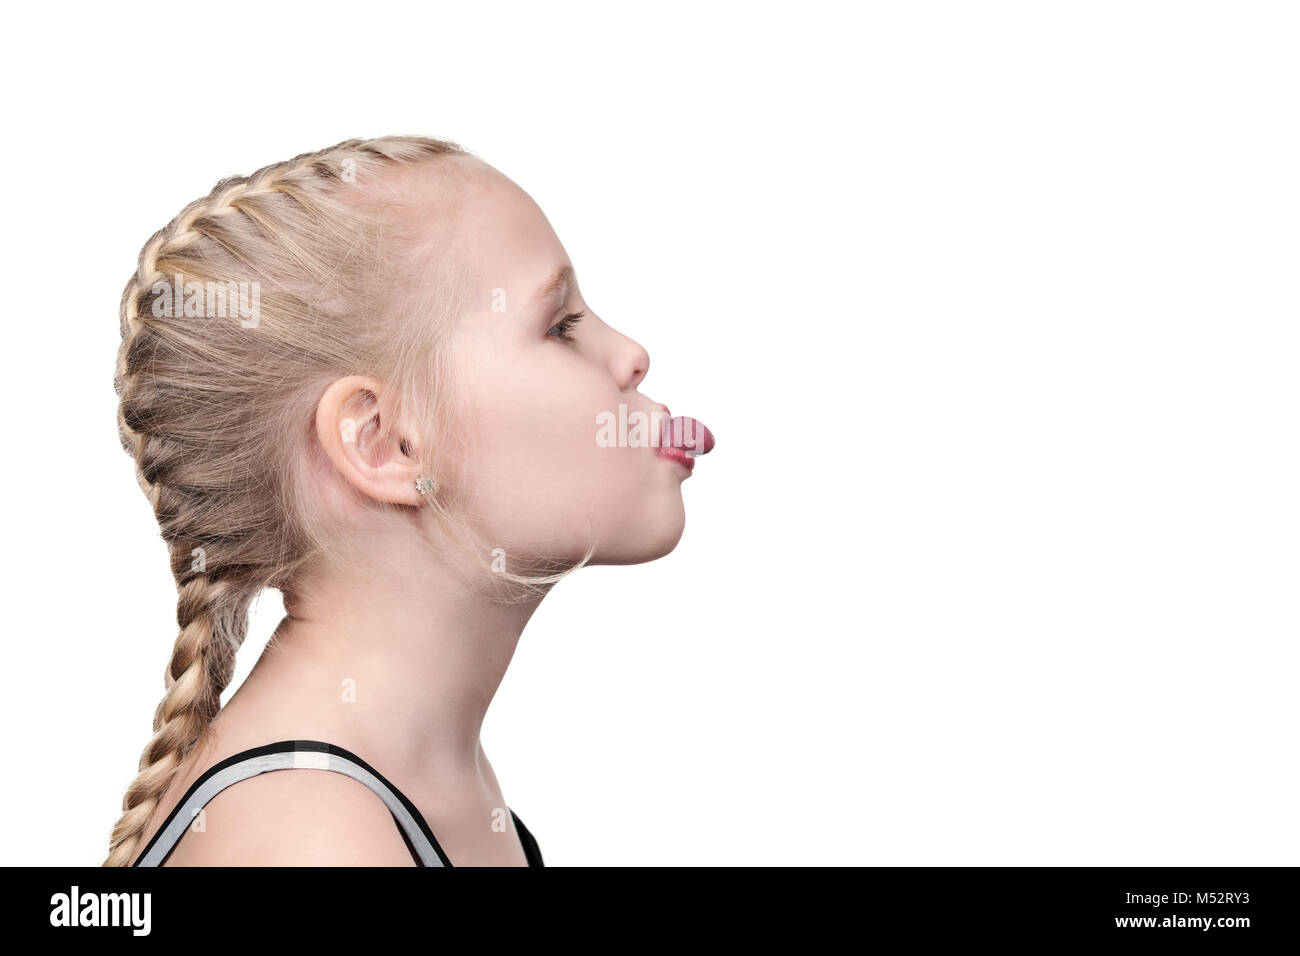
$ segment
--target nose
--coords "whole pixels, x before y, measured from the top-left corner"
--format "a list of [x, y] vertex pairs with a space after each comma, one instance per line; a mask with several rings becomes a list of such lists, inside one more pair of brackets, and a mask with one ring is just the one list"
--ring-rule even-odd
[[648, 353], [642, 346], [629, 338], [624, 348], [619, 349], [614, 360], [613, 374], [622, 391], [631, 391], [637, 388], [646, 377], [650, 361]]

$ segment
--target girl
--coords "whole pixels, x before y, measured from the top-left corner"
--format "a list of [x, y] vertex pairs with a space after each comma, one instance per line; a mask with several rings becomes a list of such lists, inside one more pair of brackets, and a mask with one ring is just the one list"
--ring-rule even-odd
[[[151, 738], [124, 801], [105, 865], [542, 865], [537, 844], [507, 804], [479, 740], [480, 727], [525, 625], [552, 584], [583, 565], [643, 563], [671, 552], [684, 530], [681, 484], [714, 440], [694, 419], [675, 418], [639, 390], [650, 364], [645, 349], [601, 320], [583, 300], [568, 255], [535, 202], [512, 181], [453, 143], [415, 136], [344, 143], [223, 182], [148, 241], [123, 295], [117, 375], [120, 434], [158, 519], [179, 592], [177, 636]], [[252, 599], [266, 587], [282, 591], [286, 614], [248, 678], [222, 708]]]

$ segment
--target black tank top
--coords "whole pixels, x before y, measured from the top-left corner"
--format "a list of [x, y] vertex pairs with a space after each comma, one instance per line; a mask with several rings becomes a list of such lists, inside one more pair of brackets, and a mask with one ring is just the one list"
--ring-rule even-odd
[[[241, 752], [223, 760], [207, 770], [190, 788], [132, 865], [140, 867], [158, 867], [166, 861], [195, 816], [211, 799], [231, 785], [264, 772], [288, 769], [323, 769], [341, 773], [368, 786], [387, 806], [417, 866], [452, 866], [427, 823], [411, 801], [374, 769], [349, 751], [323, 742], [308, 740], [286, 740]], [[537, 842], [515, 813], [510, 812], [529, 866], [545, 866]]]

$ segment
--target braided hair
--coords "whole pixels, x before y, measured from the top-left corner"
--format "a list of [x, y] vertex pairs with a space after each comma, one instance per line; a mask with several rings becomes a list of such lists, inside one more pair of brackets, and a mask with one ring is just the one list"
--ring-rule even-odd
[[[253, 598], [265, 587], [288, 587], [317, 554], [328, 529], [314, 526], [303, 492], [315, 405], [327, 382], [362, 369], [396, 383], [395, 395], [429, 394], [430, 353], [439, 327], [422, 308], [419, 322], [393, 292], [396, 274], [430, 274], [411, 257], [430, 252], [404, 232], [384, 182], [402, 169], [471, 155], [453, 143], [420, 136], [348, 141], [218, 183], [208, 196], [192, 203], [146, 243], [121, 299], [121, 336], [115, 379], [120, 439], [136, 463], [136, 476], [156, 515], [178, 589], [177, 636], [165, 674], [165, 689], [135, 778], [126, 792], [104, 866], [128, 866], [159, 802], [220, 709], [220, 696], [230, 682]], [[458, 303], [444, 295], [444, 312], [454, 312]]]

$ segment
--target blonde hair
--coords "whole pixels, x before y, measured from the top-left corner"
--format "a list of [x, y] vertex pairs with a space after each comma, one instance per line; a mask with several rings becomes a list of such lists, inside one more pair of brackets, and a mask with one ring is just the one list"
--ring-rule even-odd
[[[121, 301], [121, 340], [115, 377], [120, 437], [156, 515], [178, 589], [178, 634], [165, 677], [165, 691], [103, 865], [128, 866], [158, 803], [220, 709], [246, 629], [251, 601], [266, 587], [292, 593], [326, 555], [345, 562], [348, 549], [335, 547], [349, 531], [311, 495], [308, 477], [326, 461], [314, 434], [315, 409], [328, 383], [353, 373], [371, 376], [385, 385], [378, 399], [381, 427], [404, 419], [417, 422], [419, 473], [435, 476], [438, 490], [425, 501], [445, 539], [487, 569], [456, 491], [465, 478], [456, 451], [458, 396], [448, 335], [476, 289], [476, 281], [446, 249], [454, 202], [435, 212], [403, 196], [400, 172], [433, 164], [452, 187], [492, 175], [491, 169], [453, 142], [406, 136], [350, 141], [219, 182], [209, 195], [190, 204], [145, 245]], [[493, 568], [495, 579], [534, 588], [545, 587], [588, 562], [595, 544], [575, 566], [552, 560], [536, 567], [553, 573], [530, 577]], [[403, 508], [383, 508], [397, 521]]]

